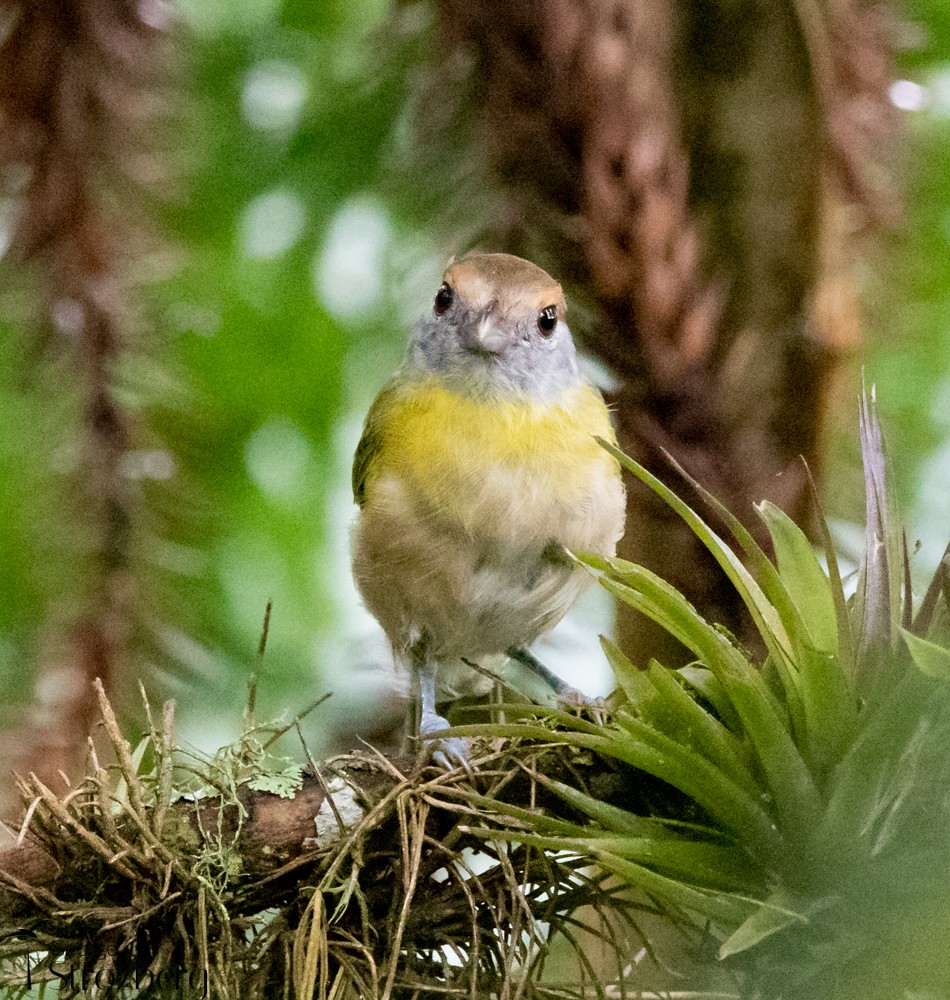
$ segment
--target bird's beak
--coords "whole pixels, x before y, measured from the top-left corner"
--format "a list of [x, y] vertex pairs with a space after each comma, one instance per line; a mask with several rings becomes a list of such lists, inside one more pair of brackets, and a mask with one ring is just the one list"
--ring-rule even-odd
[[479, 320], [471, 338], [470, 349], [478, 353], [499, 354], [503, 352], [508, 342], [508, 336], [495, 325], [491, 316], [484, 316]]

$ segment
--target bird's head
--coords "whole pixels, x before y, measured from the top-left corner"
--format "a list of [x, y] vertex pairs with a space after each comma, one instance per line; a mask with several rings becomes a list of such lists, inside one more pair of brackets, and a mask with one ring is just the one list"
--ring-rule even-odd
[[409, 359], [411, 367], [428, 371], [451, 384], [455, 390], [480, 395], [521, 393], [548, 400], [579, 381], [574, 345], [565, 320], [566, 306], [561, 286], [537, 265], [514, 256], [500, 253], [471, 253], [449, 263], [430, 310], [419, 320], [413, 332]]

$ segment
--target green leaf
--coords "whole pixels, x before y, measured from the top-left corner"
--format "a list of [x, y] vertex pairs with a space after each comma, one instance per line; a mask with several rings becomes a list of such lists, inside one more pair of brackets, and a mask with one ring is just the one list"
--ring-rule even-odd
[[667, 459], [692, 486], [726, 524], [741, 546], [758, 579], [751, 574], [732, 550], [697, 514], [658, 479], [637, 463], [622, 454], [614, 445], [603, 444], [625, 466], [662, 497], [686, 522], [714, 557], [733, 584], [745, 604], [770, 655], [784, 690], [787, 710], [795, 726], [800, 729], [804, 726], [804, 712], [800, 699], [797, 675], [792, 666], [792, 649], [785, 622], [798, 622], [798, 613], [775, 567], [749, 532], [731, 511], [692, 477], [668, 454]]
[[708, 668], [701, 665], [692, 664], [679, 668], [677, 672], [683, 677], [686, 682], [696, 690], [698, 694], [710, 703], [726, 727], [736, 734], [741, 733], [742, 729], [741, 721], [736, 713], [725, 689], [721, 683]]
[[[834, 600], [830, 581], [821, 566], [808, 539], [799, 527], [778, 507], [767, 500], [755, 506], [767, 527], [773, 542], [780, 578], [799, 614], [807, 635], [793, 638], [808, 642], [813, 648], [829, 654], [838, 654], [838, 634]], [[797, 623], [786, 622], [786, 628], [793, 629]]]
[[[445, 796], [455, 799], [460, 799], [487, 812], [499, 813], [525, 824], [530, 830], [547, 835], [578, 838], [591, 835], [591, 827], [563, 820], [536, 809], [529, 809], [457, 786], [447, 786], [441, 791]], [[637, 830], [638, 835], [646, 835], [646, 830]], [[641, 819], [631, 814], [625, 814], [634, 819]], [[662, 831], [660, 824], [654, 824]], [[645, 824], [652, 822], [644, 819]]]
[[807, 729], [803, 739], [814, 773], [825, 776], [846, 754], [857, 732], [859, 723], [857, 698], [851, 688], [849, 680], [837, 657], [811, 648], [803, 648], [800, 654], [800, 671]]
[[617, 756], [627, 752], [627, 761], [639, 756], [641, 762], [638, 766], [687, 794], [728, 830], [754, 848], [766, 866], [781, 865], [787, 857], [788, 846], [781, 858], [773, 853], [781, 839], [774, 818], [762, 807], [763, 793], [757, 783], [737, 781], [699, 753], [686, 748], [633, 716], [621, 711], [617, 717], [617, 723], [630, 739], [613, 737], [619, 746]]
[[744, 922], [732, 934], [719, 948], [719, 959], [724, 959], [753, 947], [766, 938], [784, 930], [791, 925], [808, 923], [807, 917], [780, 902], [784, 894], [776, 893], [766, 901]]
[[745, 852], [734, 846], [692, 840], [680, 837], [675, 839], [627, 838], [594, 838], [589, 841], [591, 854], [609, 853], [621, 858], [643, 864], [660, 873], [679, 878], [693, 885], [725, 892], [740, 892], [746, 895], [763, 892], [764, 886], [759, 869], [750, 863], [750, 858]]
[[597, 857], [607, 855], [642, 864], [651, 870], [683, 881], [693, 886], [728, 892], [754, 893], [763, 891], [763, 882], [756, 875], [757, 869], [749, 863], [749, 856], [735, 846], [698, 841], [682, 837], [668, 837], [660, 838], [621, 836], [594, 836], [577, 837], [546, 836], [529, 841], [525, 836], [524, 843], [531, 842], [552, 851], [572, 851]]
[[824, 554], [828, 569], [827, 574], [835, 606], [836, 627], [838, 634], [838, 651], [839, 661], [852, 679], [855, 666], [855, 647], [850, 615], [834, 544], [822, 506], [818, 491], [810, 472], [806, 465], [813, 504], [817, 512], [817, 518]]
[[689, 648], [713, 671], [725, 688], [766, 775], [768, 792], [775, 804], [779, 825], [795, 841], [803, 842], [807, 831], [813, 826], [822, 809], [822, 803], [813, 779], [785, 723], [781, 709], [761, 676], [722, 634], [705, 621], [676, 589], [643, 568], [621, 560], [601, 560], [587, 558], [582, 561], [591, 566], [605, 565], [627, 582], [621, 584], [602, 573], [600, 579], [606, 589], [666, 627]]
[[761, 687], [762, 693], [768, 693], [757, 671], [733, 645], [725, 635], [707, 622], [675, 587], [645, 568], [621, 559], [607, 559], [585, 555], [578, 560], [591, 569], [601, 585], [619, 599], [641, 611], [689, 648], [725, 684], [730, 679], [748, 681]]
[[928, 706], [933, 702], [934, 682], [918, 671], [907, 671], [882, 699], [862, 713], [860, 731], [844, 758], [834, 771], [824, 815], [816, 828], [813, 840], [815, 855], [824, 863], [835, 865], [842, 863], [834, 854], [847, 858], [862, 850], [861, 841], [874, 836], [884, 795], [900, 795], [900, 786], [893, 781], [922, 729], [933, 723], [926, 718]]
[[905, 628], [900, 628], [900, 632], [907, 646], [913, 661], [920, 671], [928, 676], [942, 680], [950, 680], [950, 650], [929, 640], [916, 635]]
[[795, 666], [794, 656], [806, 631], [801, 615], [781, 575], [749, 531], [731, 510], [677, 465], [680, 471], [704, 500], [726, 524], [740, 545], [751, 568], [752, 574], [783, 624], [788, 638], [786, 643], [770, 642], [768, 633], [763, 632], [754, 607], [739, 589], [768, 649], [768, 659], [782, 685], [785, 697], [785, 704], [795, 730], [801, 732], [805, 727], [805, 710], [801, 702], [800, 679]]
[[789, 848], [778, 829], [775, 820], [762, 806], [762, 797], [758, 789], [741, 786], [696, 752], [683, 747], [633, 716], [621, 712], [618, 719], [619, 727], [602, 727], [602, 734], [597, 736], [582, 732], [553, 731], [537, 725], [467, 725], [452, 727], [452, 735], [525, 738], [582, 747], [619, 759], [664, 781], [688, 795], [737, 838], [768, 868], [780, 868], [789, 860]]
[[[768, 702], [753, 687], [746, 685], [732, 685], [730, 696], [743, 722], [766, 776], [768, 790], [774, 802], [781, 830], [795, 846], [804, 844], [822, 812], [823, 805], [813, 778], [792, 737], [785, 728], [778, 724]], [[786, 862], [792, 865], [796, 864], [796, 859], [787, 857]]]
[[610, 663], [634, 710], [647, 722], [684, 745], [697, 750], [740, 783], [752, 786], [755, 782], [748, 765], [750, 756], [738, 739], [691, 697], [677, 680], [673, 672], [652, 661], [647, 670], [641, 672], [608, 638], [602, 637], [601, 644]]
[[635, 862], [606, 850], [597, 849], [586, 838], [570, 839], [541, 836], [529, 832], [501, 830], [485, 827], [462, 827], [470, 833], [490, 840], [526, 844], [550, 851], [569, 851], [579, 856], [590, 855], [600, 867], [615, 874], [632, 887], [704, 918], [730, 930], [748, 918], [756, 903], [739, 894], [702, 888], [654, 871], [649, 866]]
[[648, 703], [655, 698], [656, 692], [647, 675], [647, 670], [639, 669], [608, 637], [601, 635], [600, 640], [601, 646], [613, 671], [617, 683], [629, 702], [642, 711], [648, 710]]
[[[774, 606], [766, 597], [759, 585], [730, 546], [713, 531], [700, 516], [654, 475], [611, 443], [601, 440], [602, 445], [627, 469], [659, 495], [687, 524], [710, 552], [733, 584], [745, 603], [766, 645], [773, 654], [785, 658], [791, 653], [791, 645], [783, 624]], [[668, 456], [675, 466], [726, 519], [731, 529], [737, 532], [740, 543], [744, 540], [768, 563], [767, 559], [735, 517], [675, 462], [672, 456]]]
[[293, 764], [281, 771], [264, 771], [257, 774], [248, 782], [248, 786], [253, 789], [267, 792], [285, 798], [293, 798], [303, 784], [303, 774], [300, 766]]
[[[842, 639], [838, 617], [840, 613], [847, 623], [847, 612], [843, 602], [837, 602], [831, 580], [822, 568], [808, 539], [798, 526], [777, 506], [766, 501], [756, 507], [768, 529], [776, 552], [779, 574], [797, 614], [785, 621], [794, 644], [802, 708], [801, 743], [812, 768], [824, 775], [845, 753], [857, 727], [857, 701], [838, 655]], [[850, 638], [845, 636], [844, 640], [850, 650]]]
[[676, 836], [676, 830], [685, 830], [708, 837], [715, 836], [720, 832], [716, 829], [682, 821], [643, 817], [604, 802], [561, 782], [538, 775], [540, 781], [574, 808], [586, 814], [605, 829], [613, 832], [657, 839]]
[[723, 892], [707, 891], [687, 885], [682, 882], [652, 871], [644, 865], [605, 852], [595, 854], [596, 861], [605, 869], [621, 877], [629, 884], [669, 902], [685, 910], [699, 914], [719, 926], [729, 930], [747, 919], [755, 903], [736, 895]]
[[950, 567], [950, 544], [948, 544], [933, 576], [921, 601], [919, 609], [913, 623], [913, 630], [915, 634], [926, 635], [932, 624], [938, 605], [940, 594], [947, 591], [946, 576], [947, 572]]

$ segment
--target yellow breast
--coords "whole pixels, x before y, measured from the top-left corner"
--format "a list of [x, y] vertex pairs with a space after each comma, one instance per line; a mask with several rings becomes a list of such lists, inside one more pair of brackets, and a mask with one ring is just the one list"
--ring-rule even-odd
[[[489, 533], [516, 540], [527, 532], [555, 539], [570, 547], [599, 547], [616, 541], [622, 521], [622, 490], [617, 462], [595, 441], [595, 436], [615, 440], [607, 409], [596, 390], [584, 383], [567, 390], [552, 402], [523, 399], [476, 399], [452, 392], [433, 378], [408, 381], [389, 397], [375, 429], [379, 437], [367, 480], [367, 502], [372, 505], [374, 488], [392, 477], [419, 497], [438, 516], [454, 521], [469, 534]], [[608, 524], [604, 524], [605, 507], [609, 509]]]

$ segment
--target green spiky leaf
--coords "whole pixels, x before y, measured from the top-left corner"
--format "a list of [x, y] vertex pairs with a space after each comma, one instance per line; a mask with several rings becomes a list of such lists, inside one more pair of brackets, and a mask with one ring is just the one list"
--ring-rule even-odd
[[835, 605], [830, 581], [820, 564], [808, 539], [799, 527], [779, 508], [768, 501], [764, 501], [756, 507], [767, 527], [774, 546], [779, 577], [798, 613], [797, 621], [785, 623], [788, 629], [804, 629], [800, 639], [805, 640], [815, 649], [831, 655], [838, 654], [838, 636]]
[[782, 932], [791, 926], [807, 922], [806, 916], [794, 909], [791, 902], [781, 892], [777, 892], [767, 900], [723, 942], [719, 950], [719, 957], [725, 959], [754, 947], [770, 936]]
[[917, 667], [926, 675], [942, 680], [950, 680], [950, 650], [933, 642], [914, 634], [907, 629], [901, 628], [900, 632]]

